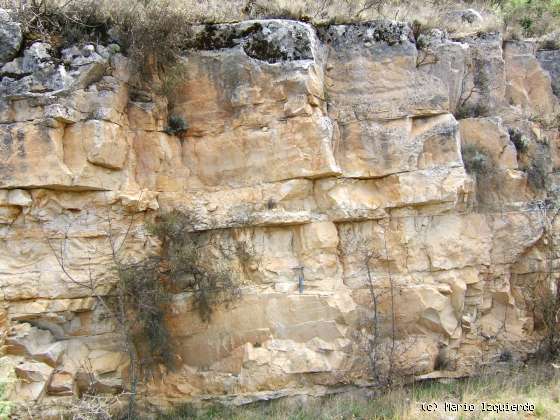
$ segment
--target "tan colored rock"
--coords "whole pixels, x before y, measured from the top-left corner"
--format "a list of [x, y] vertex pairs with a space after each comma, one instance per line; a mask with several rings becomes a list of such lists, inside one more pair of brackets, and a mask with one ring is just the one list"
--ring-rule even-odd
[[[266, 132], [261, 129], [241, 126], [236, 130], [207, 138], [189, 138], [184, 144], [188, 165], [204, 185], [215, 186], [225, 182], [230, 186], [239, 186], [264, 182], [278, 181], [301, 177], [313, 178], [336, 174], [340, 172], [332, 154], [331, 144], [332, 140], [332, 122], [322, 115], [315, 118], [305, 117], [296, 117], [280, 122], [274, 121], [269, 123]], [[287, 138], [291, 138], [291, 144], [287, 145], [283, 140]], [[232, 144], [232, 134], [238, 143]], [[248, 177], [245, 168], [251, 168]]]
[[[310, 43], [304, 60], [290, 60], [290, 65], [281, 67], [272, 66], [264, 60], [258, 60], [247, 56], [248, 43], [243, 49], [236, 46], [223, 52], [225, 60], [215, 60], [214, 51], [201, 51], [191, 55], [184, 62], [186, 79], [179, 87], [173, 109], [174, 114], [185, 118], [190, 127], [183, 142], [185, 164], [202, 184], [208, 186], [227, 185], [233, 187], [304, 177], [313, 178], [340, 173], [332, 152], [333, 123], [319, 107], [313, 106], [310, 98], [322, 95], [322, 72], [315, 34], [306, 24], [290, 23], [293, 27], [288, 34], [301, 33], [301, 42]], [[214, 82], [216, 76], [226, 82], [219, 88]], [[276, 26], [277, 22], [271, 21], [268, 25]]]
[[147, 210], [159, 210], [159, 205], [157, 199], [157, 192], [145, 190], [137, 192], [121, 192], [119, 198], [123, 206], [128, 210], [132, 212], [143, 212]]
[[312, 212], [317, 208], [313, 194], [314, 181], [305, 179], [298, 179], [281, 182], [262, 184], [257, 186], [216, 191], [195, 191], [184, 194], [176, 193], [159, 193], [158, 198], [158, 203], [164, 211], [179, 209], [191, 214], [196, 214], [196, 222], [194, 228], [203, 230], [208, 228], [233, 227], [249, 225], [286, 225], [307, 223], [320, 217]]
[[[119, 170], [124, 166], [128, 150], [128, 142], [124, 134], [115, 124], [99, 121], [88, 121], [82, 124], [78, 123], [67, 128], [64, 133], [64, 160], [68, 168], [72, 171], [74, 184], [87, 186], [93, 189], [111, 189], [110, 185], [126, 188], [127, 173]], [[82, 125], [88, 135], [83, 138]]]
[[534, 116], [549, 115], [554, 113], [558, 108], [558, 100], [554, 95], [552, 89], [550, 76], [540, 65], [535, 55], [536, 51], [536, 47], [534, 43], [521, 41], [513, 41], [505, 43], [504, 54], [506, 66], [506, 72], [508, 87], [508, 98], [511, 103], [519, 106], [524, 110]]
[[84, 139], [84, 145], [87, 155], [87, 159], [90, 163], [111, 169], [122, 169], [127, 155], [128, 147], [122, 131], [118, 125], [100, 121], [93, 120], [85, 122], [82, 127], [78, 124], [72, 126], [72, 129], [78, 130]]
[[22, 210], [18, 207], [14, 206], [0, 206], [0, 224], [11, 224], [17, 218], [21, 211]]
[[91, 310], [96, 305], [96, 298], [91, 297], [80, 299], [60, 299], [56, 300], [42, 299], [37, 299], [31, 302], [14, 302], [10, 307], [10, 315], [16, 319], [23, 319], [39, 315], [39, 314], [53, 312], [61, 312], [65, 311], [78, 312]]
[[528, 184], [528, 176], [526, 172], [519, 170], [508, 169], [491, 175], [487, 177], [480, 177], [477, 180], [477, 198], [483, 203], [492, 207], [492, 203], [502, 203], [495, 211], [501, 211], [500, 208], [505, 203], [512, 203], [515, 205], [530, 201], [536, 196]]
[[462, 168], [437, 168], [392, 175], [380, 179], [368, 180], [357, 180], [328, 178], [316, 182], [315, 194], [318, 206], [336, 220], [370, 218], [380, 218], [386, 216], [386, 210], [397, 207], [432, 204], [437, 203], [448, 203], [452, 208], [464, 201], [464, 194], [470, 190], [470, 181]]
[[57, 125], [53, 127], [36, 123], [21, 123], [17, 124], [3, 125], [0, 131], [5, 146], [0, 149], [0, 188], [7, 188], [66, 185], [71, 185], [71, 173], [64, 163], [62, 139], [63, 131], [62, 126]]
[[470, 53], [468, 44], [463, 43], [447, 39], [441, 31], [433, 32], [427, 36], [422, 35], [421, 42], [427, 43], [427, 48], [418, 52], [419, 55], [418, 60], [420, 64], [419, 70], [433, 75], [443, 82], [447, 87], [449, 101], [450, 111], [455, 111], [461, 100], [464, 99], [464, 77], [468, 66], [470, 62]]
[[[241, 299], [215, 308], [210, 322], [199, 318], [191, 290], [176, 285], [165, 313], [174, 368], [156, 367], [138, 384], [153, 407], [217, 399], [233, 404], [298, 395], [322, 395], [342, 386], [370, 384], [373, 377], [365, 349], [371, 337], [374, 309], [378, 310], [380, 368], [387, 369], [392, 346], [396, 374], [426, 378], [468, 376], [500, 349], [515, 345], [521, 356], [534, 350], [538, 336], [528, 294], [548, 264], [542, 215], [534, 204], [547, 194], [530, 187], [525, 167], [543, 153], [546, 172], [558, 166], [557, 130], [540, 123], [553, 117], [549, 92], [531, 50], [518, 43], [506, 45], [505, 63], [500, 34], [474, 34], [450, 41], [442, 31], [432, 31], [425, 49], [406, 24], [384, 21], [314, 28], [301, 22], [272, 20], [194, 28], [189, 53], [179, 61], [184, 78], [167, 99], [157, 94], [164, 72], [152, 75], [155, 89], [143, 91], [130, 77], [127, 59], [101, 46], [70, 47], [61, 54], [66, 68], [56, 63], [47, 44], [37, 42], [5, 66], [20, 73], [26, 58], [29, 72], [1, 79], [0, 113], [0, 337], [2, 377], [20, 376], [8, 389], [10, 400], [37, 400], [58, 406], [87, 391], [106, 395], [125, 391], [130, 381], [130, 366], [119, 325], [101, 302], [115, 291], [114, 249], [122, 262], [138, 261], [161, 250], [161, 242], [145, 226], [167, 211], [184, 210], [207, 243], [204, 259], [209, 266], [219, 262], [241, 287]], [[495, 163], [496, 177], [477, 177], [466, 174], [460, 148], [470, 144], [486, 148]], [[516, 127], [531, 139], [529, 150], [517, 156], [507, 129]], [[456, 119], [451, 113], [461, 103], [491, 116]], [[171, 135], [164, 131], [171, 116], [184, 117], [188, 130]], [[525, 120], [537, 109], [545, 110], [541, 120]], [[554, 175], [546, 180], [549, 191], [558, 185]], [[137, 336], [140, 354], [150, 347]], [[436, 53], [434, 63], [423, 54]], [[506, 96], [506, 75], [512, 89]]]
[[130, 128], [134, 130], [134, 129], [146, 131], [163, 131], [166, 125], [162, 111], [163, 105], [159, 103], [149, 102], [139, 102], [129, 101], [127, 111]]
[[[400, 23], [384, 21], [358, 25], [337, 25], [328, 29], [324, 37], [330, 41], [326, 77], [326, 82], [329, 99], [329, 115], [343, 127], [356, 122], [372, 120], [392, 120], [409, 116], [424, 116], [442, 113], [449, 109], [447, 89], [440, 79], [419, 71], [416, 67], [417, 51], [414, 44], [410, 42], [410, 28]], [[341, 140], [345, 141], [344, 134]]]
[[6, 338], [7, 353], [25, 356], [37, 361], [43, 362], [53, 367], [58, 365], [65, 349], [65, 344], [61, 342], [56, 342], [52, 334], [47, 330], [41, 330], [26, 323], [23, 323], [15, 325]]
[[102, 375], [106, 373], [115, 372], [125, 364], [127, 359], [125, 354], [121, 352], [112, 352], [100, 350], [93, 350], [88, 356], [91, 363], [91, 368], [93, 372], [97, 374]]
[[525, 212], [515, 213], [496, 214], [489, 218], [493, 233], [492, 260], [495, 264], [513, 263], [524, 253], [540, 239], [543, 233], [544, 229], [542, 216], [538, 212], [530, 211], [523, 211]]
[[57, 372], [53, 374], [53, 375], [48, 387], [48, 391], [49, 395], [68, 396], [75, 395], [77, 390], [75, 389], [74, 376], [68, 372]]
[[304, 267], [303, 271], [304, 281], [304, 290], [335, 290], [342, 287], [342, 272], [337, 253], [337, 248], [339, 241], [337, 228], [331, 221], [306, 224], [302, 225], [297, 234], [295, 244], [298, 254], [300, 264]]
[[188, 166], [184, 165], [182, 155], [182, 143], [176, 138], [160, 132], [142, 132], [133, 134], [133, 147], [137, 159], [136, 176], [139, 183], [146, 188], [150, 190], [178, 192], [182, 191], [185, 187], [184, 183], [187, 178], [191, 176], [191, 171]]
[[[207, 326], [199, 321], [196, 314], [186, 312], [180, 301], [174, 303], [173, 315], [170, 321], [177, 352], [185, 363], [192, 366], [208, 365], [226, 356], [233, 348], [250, 343], [262, 346], [269, 338], [274, 337], [278, 339], [299, 342], [305, 342], [317, 337], [330, 341], [343, 337], [343, 328], [334, 319], [333, 315], [341, 313], [339, 309], [333, 306], [322, 297], [313, 295], [294, 295], [272, 294], [268, 296], [247, 296], [237, 305], [228, 312], [217, 312], [212, 323]], [[184, 321], [190, 323], [191, 327], [187, 333], [181, 333]], [[230, 330], [230, 325], [245, 325], [244, 329]], [[223, 340], [208, 340], [209, 335], [216, 337], [225, 334]], [[265, 300], [266, 304], [259, 303]]]
[[74, 123], [78, 121], [84, 117], [74, 109], [67, 107], [61, 104], [51, 104], [46, 107], [44, 112], [47, 118], [52, 118], [62, 123], [69, 124]]
[[396, 341], [396, 356], [394, 362], [394, 367], [400, 374], [407, 375], [418, 375], [427, 372], [431, 372], [434, 370], [438, 353], [438, 342], [431, 337], [412, 335], [405, 339]]
[[503, 40], [501, 32], [495, 33], [481, 33], [474, 35], [469, 35], [459, 40], [469, 46], [467, 64], [464, 73], [459, 104], [466, 108], [477, 108], [493, 114], [495, 109], [502, 106], [506, 103], [506, 73], [502, 47]]
[[116, 76], [120, 76], [126, 78], [123, 73], [128, 73], [128, 69], [121, 68], [121, 64], [126, 67], [126, 60], [118, 66], [120, 67], [114, 69], [115, 73], [120, 73], [120, 75], [106, 76], [100, 77], [98, 82], [93, 84], [87, 89], [74, 90], [73, 95], [67, 99], [66, 104], [69, 108], [74, 109], [82, 115], [86, 116], [94, 120], [101, 120], [114, 123], [123, 127], [126, 123], [126, 111], [129, 99], [128, 89], [126, 84]]
[[49, 383], [54, 369], [50, 366], [44, 363], [36, 362], [20, 362], [15, 368], [16, 377], [21, 381], [18, 385], [18, 399], [23, 401], [27, 400], [36, 401], [43, 397], [46, 392]]
[[[431, 331], [451, 336], [455, 334], [458, 327], [460, 328], [459, 322], [455, 315], [451, 301], [434, 286], [422, 286], [410, 287], [403, 290], [399, 291], [395, 305], [397, 322], [400, 327], [404, 329], [408, 325], [417, 323]], [[385, 300], [381, 305], [385, 311], [388, 302]]]
[[345, 176], [352, 177], [377, 177], [389, 174], [443, 166], [460, 166], [458, 127], [456, 122], [451, 114], [443, 115], [429, 118], [401, 119], [384, 122], [370, 121], [358, 121], [345, 124], [340, 126], [340, 138], [338, 142], [336, 156], [342, 167]]
[[32, 203], [32, 199], [30, 193], [27, 191], [19, 189], [8, 190], [7, 199], [7, 203], [12, 206], [29, 207]]
[[435, 218], [434, 223], [429, 226], [425, 238], [425, 245], [432, 269], [439, 269], [461, 268], [469, 265], [486, 264], [490, 263], [491, 232], [485, 218], [480, 215], [473, 214], [461, 217], [453, 215]]
[[485, 118], [472, 118], [462, 119], [460, 122], [461, 141], [463, 146], [471, 145], [485, 152], [491, 158], [493, 166], [502, 169], [518, 169], [516, 148], [510, 140], [509, 135], [500, 118], [492, 117]]

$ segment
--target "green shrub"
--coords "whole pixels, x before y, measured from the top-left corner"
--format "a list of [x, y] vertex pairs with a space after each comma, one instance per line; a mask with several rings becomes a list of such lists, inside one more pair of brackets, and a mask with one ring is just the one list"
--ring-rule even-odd
[[531, 164], [526, 170], [527, 176], [527, 180], [530, 187], [535, 191], [544, 190], [546, 186], [546, 175], [547, 177], [546, 162], [541, 158], [539, 159], [535, 159]]
[[499, 9], [501, 12], [507, 29], [514, 32], [519, 29], [524, 36], [530, 37], [542, 35], [557, 29], [560, 22], [560, 0], [503, 0], [499, 2]]
[[550, 277], [546, 277], [542, 282], [535, 287], [533, 304], [536, 312], [536, 327], [544, 333], [539, 344], [537, 355], [540, 359], [549, 360], [556, 360], [560, 355], [560, 320], [558, 316], [560, 312], [560, 284], [559, 280], [553, 281], [554, 285], [550, 284], [551, 280]]
[[553, 39], [546, 39], [540, 44], [539, 49], [544, 50], [555, 50], [560, 49], [560, 44], [557, 40]]
[[149, 355], [150, 361], [162, 362], [168, 365], [172, 364], [169, 334], [164, 322], [165, 309], [171, 298], [170, 291], [161, 280], [160, 265], [160, 258], [152, 257], [137, 263], [124, 264], [118, 267], [118, 272], [123, 300], [123, 305], [130, 314], [133, 322], [132, 324], [138, 328], [139, 337], [147, 339], [150, 348]]
[[172, 135], [179, 135], [183, 134], [187, 131], [189, 127], [187, 122], [182, 116], [174, 115], [169, 117], [167, 126], [165, 129], [165, 133]]
[[202, 408], [203, 407], [198, 408], [189, 403], [188, 403], [177, 406], [173, 409], [158, 415], [156, 419], [159, 420], [176, 420], [191, 419], [210, 420], [214, 419], [219, 420], [230, 418], [233, 418], [234, 411], [232, 408], [221, 405], [213, 405]]
[[508, 131], [510, 138], [516, 149], [518, 153], [525, 153], [527, 150], [530, 143], [529, 139], [522, 133], [522, 131], [516, 128], [509, 128]]
[[[212, 245], [225, 250], [225, 245], [221, 246], [212, 242], [211, 232], [197, 232], [192, 230], [197, 221], [188, 214], [175, 210], [161, 216], [157, 222], [150, 227], [151, 232], [158, 236], [162, 243], [162, 256], [165, 267], [164, 274], [169, 285], [176, 290], [191, 291], [194, 305], [202, 319], [206, 321], [210, 320], [213, 308], [217, 304], [232, 302], [240, 296], [240, 290], [229, 261], [209, 256]], [[235, 245], [241, 247], [239, 243]]]
[[[162, 245], [161, 253], [138, 262], [132, 262], [118, 265], [117, 270], [119, 277], [119, 289], [122, 304], [130, 322], [136, 342], [148, 342], [149, 352], [144, 355], [144, 360], [172, 365], [172, 357], [169, 334], [165, 322], [165, 314], [174, 292], [191, 292], [193, 306], [205, 322], [210, 321], [213, 309], [218, 304], [228, 303], [239, 297], [240, 291], [229, 262], [224, 259], [208, 256], [210, 243], [205, 232], [191, 232], [195, 221], [189, 214], [173, 211], [160, 216], [158, 220], [148, 226], [149, 232], [158, 237]], [[245, 249], [237, 242], [238, 247]]]
[[477, 146], [469, 144], [462, 147], [462, 156], [465, 168], [468, 173], [478, 176], [483, 175], [489, 175], [493, 173], [494, 169], [492, 160], [485, 150]]
[[[10, 418], [10, 415], [12, 411], [12, 407], [13, 403], [6, 399], [7, 389], [7, 383], [0, 381], [0, 419], [6, 419]], [[4, 380], [8, 378], [3, 378]]]
[[54, 46], [62, 47], [81, 42], [106, 42], [108, 38], [108, 31], [112, 23], [110, 16], [98, 5], [98, 1], [94, 0], [69, 1], [63, 2], [54, 0], [34, 0], [26, 2], [16, 2], [0, 1], [0, 7], [6, 8], [16, 14], [16, 18], [21, 24], [24, 35], [27, 40], [42, 40], [50, 43]]
[[489, 110], [487, 106], [479, 102], [473, 105], [469, 104], [463, 104], [456, 109], [454, 115], [457, 120], [467, 118], [472, 118], [483, 117], [489, 114]]

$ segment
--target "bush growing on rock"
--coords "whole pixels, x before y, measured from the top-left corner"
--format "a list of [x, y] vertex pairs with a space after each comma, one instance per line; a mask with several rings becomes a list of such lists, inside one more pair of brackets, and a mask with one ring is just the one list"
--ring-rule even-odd
[[516, 149], [518, 153], [525, 153], [529, 146], [530, 142], [528, 138], [523, 134], [521, 130], [514, 128], [509, 128], [508, 131], [510, 138]]
[[545, 189], [547, 171], [546, 168], [546, 164], [542, 158], [534, 160], [530, 166], [526, 170], [528, 183], [531, 188], [536, 191]]
[[457, 109], [454, 113], [455, 118], [458, 120], [466, 118], [472, 118], [483, 117], [488, 115], [489, 111], [487, 106], [481, 103], [477, 103], [473, 105], [469, 104], [463, 104], [457, 108]]
[[547, 286], [541, 287], [537, 294], [535, 301], [535, 305], [538, 309], [544, 331], [544, 335], [540, 344], [538, 352], [538, 356], [546, 360], [556, 360], [560, 354], [560, 320], [558, 315], [560, 312], [560, 283], [556, 282], [553, 288]]
[[490, 175], [493, 171], [493, 164], [491, 159], [489, 155], [485, 150], [474, 145], [469, 144], [462, 147], [462, 156], [465, 168], [468, 173], [478, 176], [483, 175]]
[[180, 135], [184, 133], [188, 130], [188, 124], [182, 116], [174, 115], [169, 118], [167, 126], [165, 130], [166, 133], [172, 135]]
[[[240, 296], [239, 282], [243, 274], [242, 269], [232, 264], [233, 257], [246, 260], [252, 258], [252, 249], [244, 242], [235, 241], [229, 248], [222, 241], [222, 237], [209, 231], [201, 232], [192, 231], [198, 223], [195, 215], [176, 210], [161, 215], [152, 223], [147, 226], [149, 233], [157, 237], [162, 245], [159, 252], [138, 260], [131, 260], [121, 256], [119, 252], [126, 240], [127, 233], [119, 246], [115, 245], [115, 237], [112, 230], [108, 234], [113, 268], [116, 275], [115, 289], [108, 295], [100, 295], [97, 291], [100, 284], [91, 276], [88, 282], [82, 282], [68, 271], [67, 238], [62, 239], [60, 244], [55, 245], [48, 239], [49, 246], [70, 283], [88, 290], [98, 301], [115, 324], [118, 334], [122, 334], [124, 350], [129, 358], [128, 376], [130, 383], [128, 390], [128, 413], [125, 418], [136, 418], [135, 400], [139, 379], [159, 363], [171, 368], [175, 365], [165, 318], [170, 303], [176, 293], [188, 294], [188, 301], [204, 322], [209, 322], [214, 308], [218, 305], [227, 305]], [[82, 398], [79, 407], [80, 413], [91, 408], [91, 403]], [[111, 230], [111, 218], [106, 221]], [[91, 266], [86, 269], [91, 273]], [[0, 385], [0, 401], [2, 390]]]
[[140, 326], [143, 337], [148, 339], [151, 356], [168, 364], [172, 363], [169, 336], [164, 322], [165, 308], [170, 301], [173, 291], [186, 291], [192, 294], [193, 304], [203, 321], [209, 321], [215, 305], [230, 302], [239, 297], [240, 291], [227, 261], [219, 261], [214, 258], [208, 259], [206, 253], [211, 244], [206, 234], [192, 231], [194, 220], [185, 213], [174, 211], [160, 216], [156, 222], [148, 226], [151, 233], [157, 236], [162, 244], [162, 253], [158, 256], [154, 256], [137, 263], [123, 264], [117, 268], [127, 307], [131, 308]]

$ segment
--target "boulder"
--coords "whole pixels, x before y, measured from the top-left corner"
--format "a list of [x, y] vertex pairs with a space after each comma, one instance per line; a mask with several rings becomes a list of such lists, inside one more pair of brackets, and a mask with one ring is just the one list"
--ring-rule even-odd
[[42, 330], [27, 323], [22, 323], [15, 325], [6, 338], [7, 352], [10, 354], [22, 355], [34, 360], [43, 362], [53, 367], [57, 367], [65, 349], [65, 344], [62, 342], [57, 342], [49, 330]]
[[449, 29], [454, 31], [458, 31], [467, 29], [474, 30], [482, 24], [483, 18], [481, 14], [477, 11], [473, 9], [465, 9], [461, 10], [454, 10], [446, 12], [442, 17], [442, 21], [444, 26]]
[[77, 391], [75, 388], [74, 376], [71, 373], [62, 371], [64, 372], [55, 372], [53, 375], [48, 387], [48, 391], [49, 395], [68, 396], [75, 395]]
[[47, 388], [52, 376], [54, 368], [44, 363], [38, 362], [21, 362], [15, 366], [15, 372], [16, 376], [19, 380], [17, 386], [17, 400], [22, 401], [37, 401], [44, 397], [47, 391]]

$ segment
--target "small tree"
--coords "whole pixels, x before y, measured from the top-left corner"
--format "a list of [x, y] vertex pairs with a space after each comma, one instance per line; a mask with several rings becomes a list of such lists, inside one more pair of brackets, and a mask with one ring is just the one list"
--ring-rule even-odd
[[560, 213], [560, 209], [556, 201], [544, 203], [539, 207], [544, 230], [543, 235], [543, 244], [545, 245], [547, 254], [545, 275], [535, 287], [533, 300], [534, 308], [541, 321], [544, 328], [544, 335], [539, 345], [539, 355], [546, 359], [553, 359], [560, 356], [560, 281], [554, 268], [554, 262], [558, 257], [558, 252], [556, 248], [558, 242], [558, 238], [555, 229], [556, 219]]
[[[100, 293], [101, 284], [93, 272], [93, 259], [98, 250], [90, 249], [87, 256], [89, 262], [85, 267], [85, 281], [69, 268], [67, 246], [71, 224], [66, 227], [63, 237], [56, 239], [47, 237], [47, 242], [61, 269], [69, 282], [87, 290], [90, 295], [95, 297], [116, 324], [118, 332], [122, 335], [125, 349], [130, 361], [129, 375], [130, 379], [127, 418], [136, 418], [135, 402], [141, 370], [148, 368], [155, 362], [160, 362], [172, 367], [172, 351], [165, 321], [166, 308], [176, 290], [191, 292], [195, 307], [203, 320], [210, 321], [213, 308], [218, 304], [231, 302], [240, 296], [239, 282], [242, 273], [232, 269], [231, 258], [241, 252], [252, 255], [252, 248], [244, 242], [237, 242], [231, 247], [221, 245], [212, 237], [211, 232], [195, 232], [196, 219], [191, 215], [177, 211], [160, 215], [153, 223], [148, 224], [148, 231], [160, 240], [160, 252], [138, 261], [127, 259], [122, 253], [130, 234], [136, 213], [131, 216], [125, 232], [118, 232], [108, 211], [106, 219], [106, 236], [116, 282], [111, 294]], [[222, 249], [223, 260], [212, 257], [209, 251], [213, 247]], [[148, 351], [143, 353], [141, 343], [148, 341]]]
[[[391, 385], [394, 381], [396, 372], [395, 367], [398, 354], [395, 298], [397, 289], [391, 272], [386, 237], [387, 225], [383, 230], [383, 236], [382, 243], [376, 244], [371, 239], [363, 238], [353, 232], [347, 231], [343, 238], [341, 250], [346, 257], [355, 257], [365, 276], [365, 283], [371, 302], [371, 310], [365, 317], [366, 322], [362, 330], [363, 334], [362, 338], [365, 343], [365, 351], [369, 360], [371, 374], [374, 382], [378, 384]], [[388, 289], [380, 287], [372, 269], [372, 264], [377, 260], [384, 260], [386, 275], [389, 285]], [[389, 300], [389, 313], [382, 313], [380, 301], [388, 296]], [[388, 329], [381, 326], [388, 320]]]

